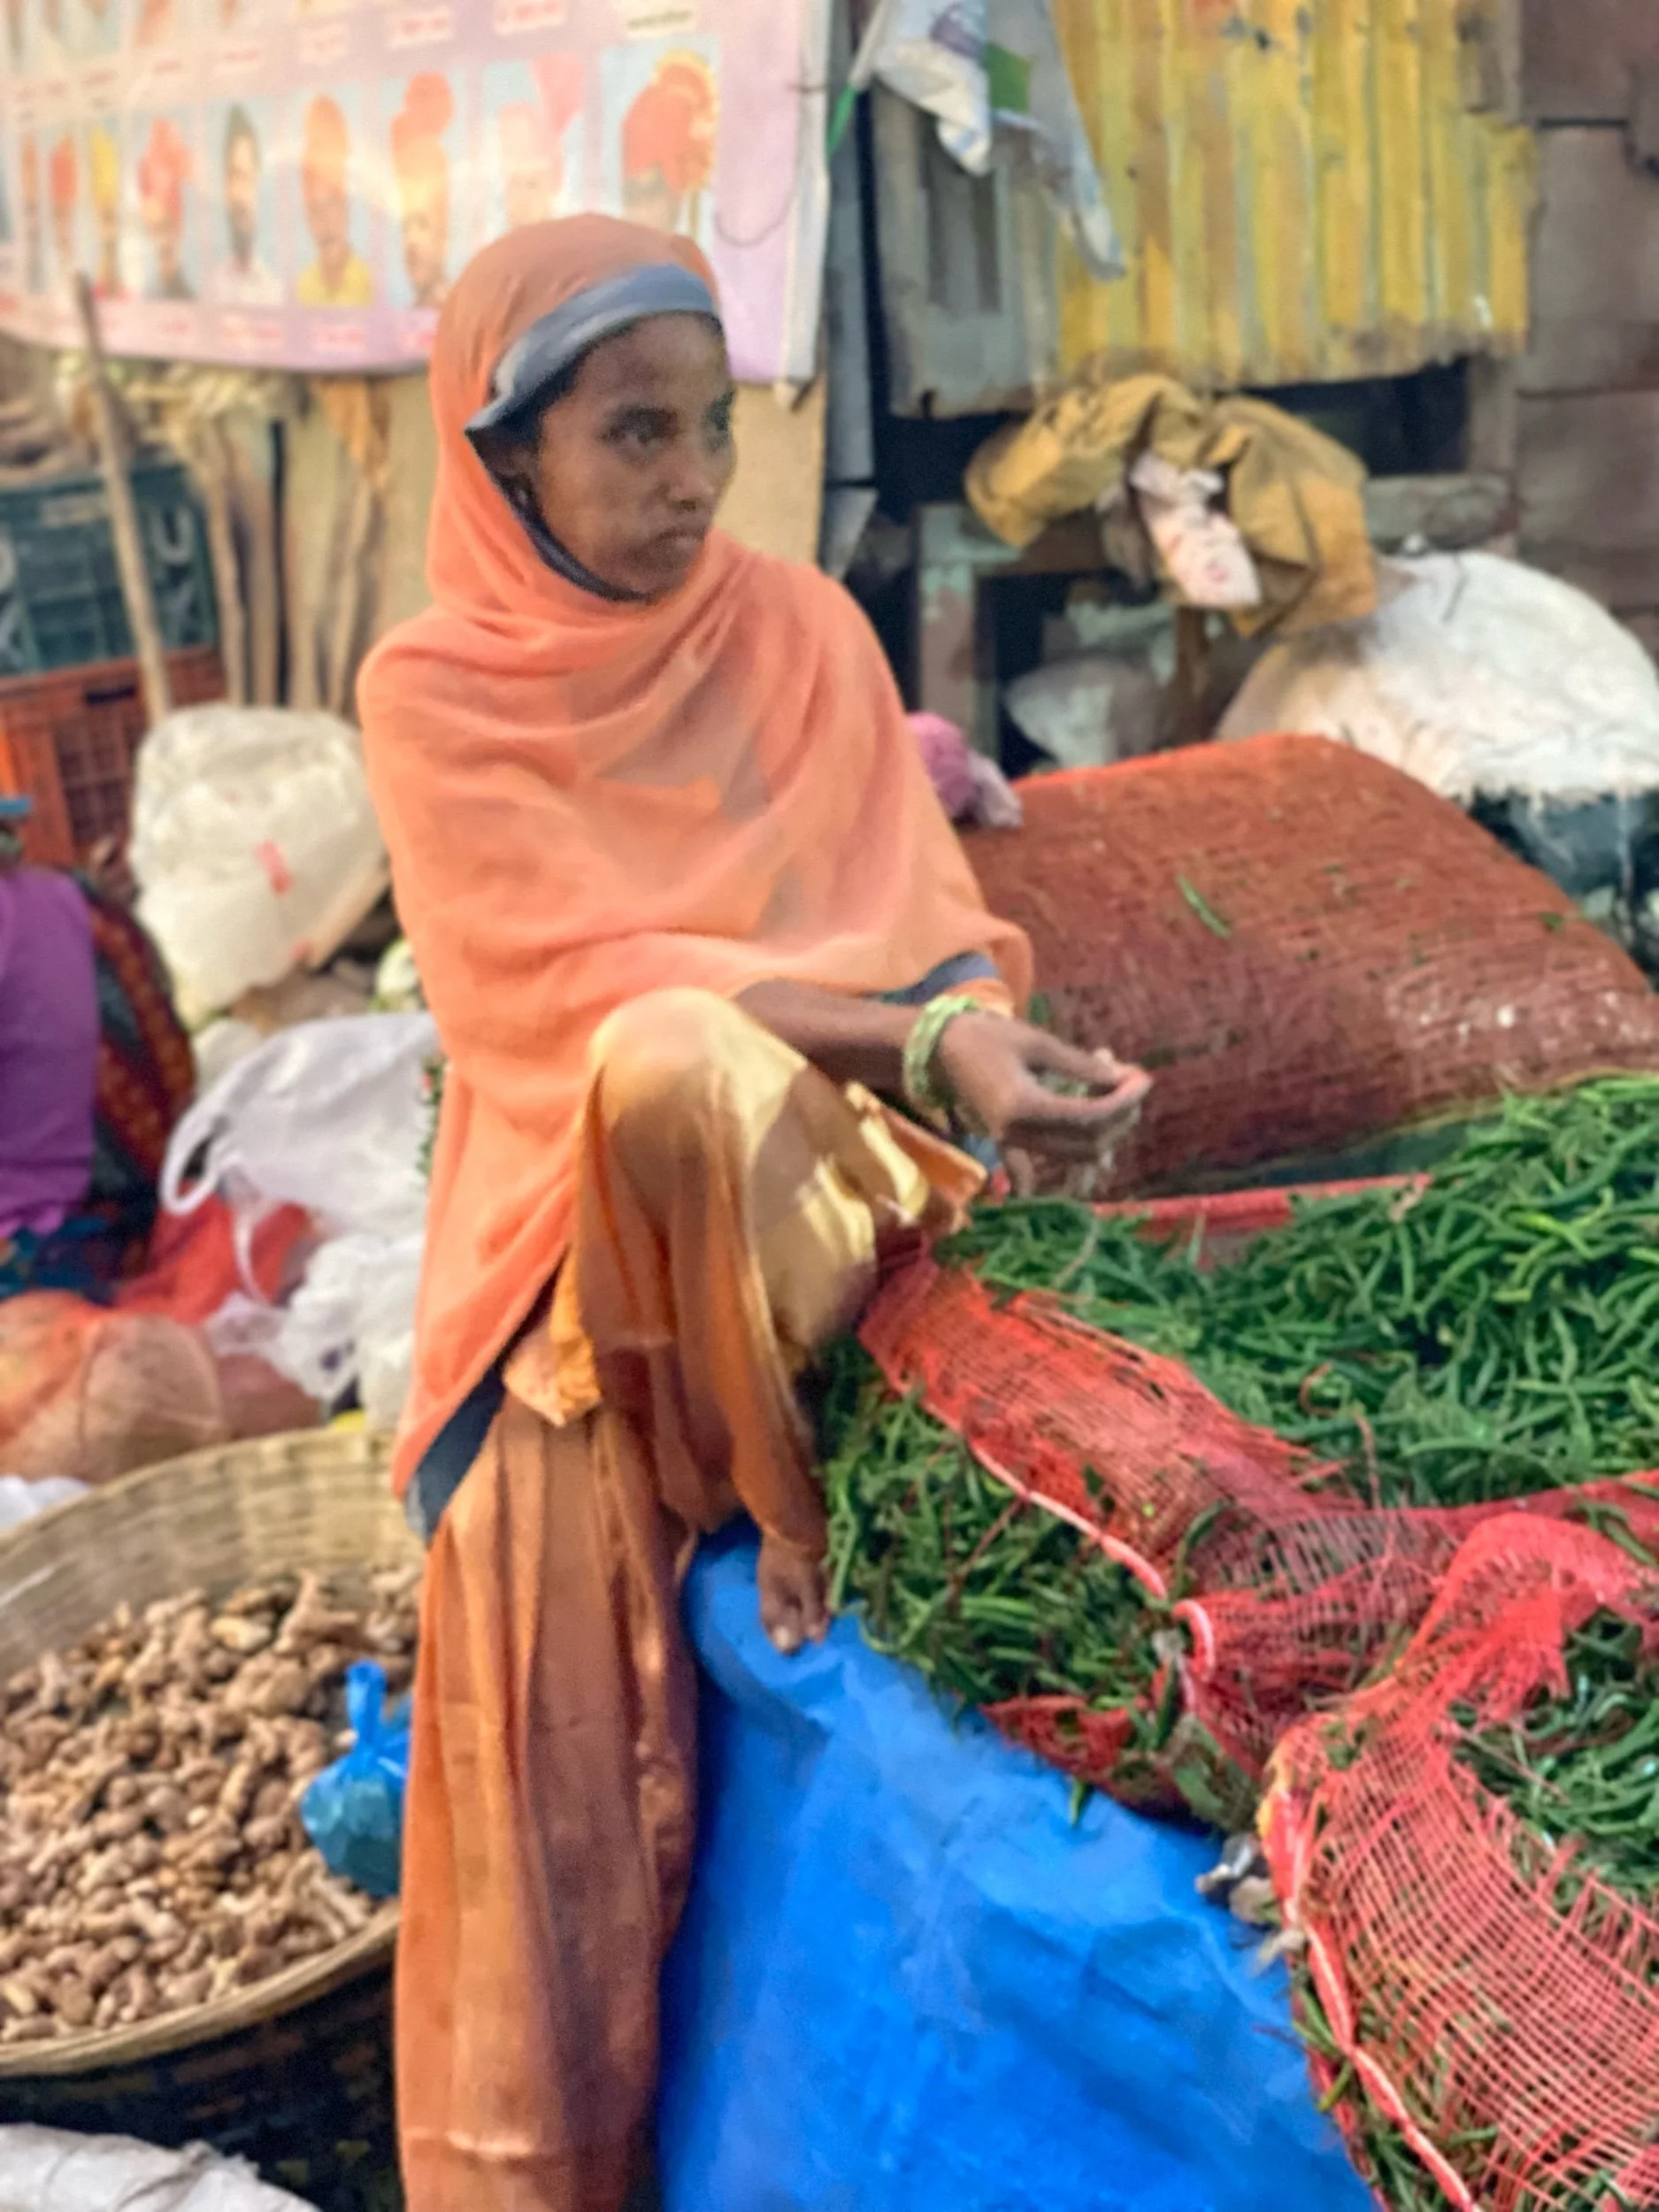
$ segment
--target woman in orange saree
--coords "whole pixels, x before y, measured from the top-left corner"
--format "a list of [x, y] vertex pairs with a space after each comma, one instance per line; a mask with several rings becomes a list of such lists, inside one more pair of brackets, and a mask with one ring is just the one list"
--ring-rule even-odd
[[641, 2167], [656, 2084], [658, 1970], [683, 1899], [694, 1837], [695, 1701], [677, 1579], [696, 1537], [742, 1509], [760, 1525], [762, 1616], [784, 1649], [824, 1631], [823, 1517], [794, 1383], [814, 1348], [855, 1317], [885, 1254], [956, 1218], [984, 1178], [956, 1138], [1093, 1158], [1121, 1134], [1137, 1102], [1135, 1072], [1070, 1049], [1016, 1018], [1030, 982], [1024, 939], [990, 916], [929, 787], [879, 649], [852, 601], [826, 577], [746, 551], [711, 526], [732, 465], [730, 380], [712, 279], [694, 246], [590, 216], [524, 228], [486, 250], [458, 279], [441, 315], [431, 372], [441, 453], [428, 554], [434, 604], [377, 649], [360, 688], [371, 777], [393, 857], [398, 902], [449, 1061], [434, 1169], [414, 1389], [395, 1470], [431, 1546], [423, 1609], [397, 1988], [400, 2125], [411, 2212], [616, 2212]]

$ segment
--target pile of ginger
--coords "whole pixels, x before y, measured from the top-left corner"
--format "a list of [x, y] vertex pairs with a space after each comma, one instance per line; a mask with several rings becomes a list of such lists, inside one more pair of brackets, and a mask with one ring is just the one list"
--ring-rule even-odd
[[358, 1657], [377, 1659], [397, 1694], [413, 1675], [419, 1565], [373, 1576], [365, 1606], [345, 1605], [311, 1575], [282, 1577], [242, 1588], [216, 1604], [196, 1591], [134, 1612], [124, 1606], [67, 1651], [45, 1656], [0, 1690], [0, 2045], [126, 2028], [217, 1999], [326, 1952], [365, 1927], [378, 1907], [329, 1872], [303, 1829], [296, 1807], [307, 1784], [343, 1749], [344, 1671]]

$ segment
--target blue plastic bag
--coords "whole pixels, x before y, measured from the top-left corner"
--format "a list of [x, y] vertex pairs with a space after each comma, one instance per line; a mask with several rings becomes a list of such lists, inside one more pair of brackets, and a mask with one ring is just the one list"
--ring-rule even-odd
[[300, 1802], [302, 1823], [332, 1872], [373, 1896], [386, 1899], [398, 1893], [403, 1801], [408, 1778], [411, 1737], [409, 1699], [403, 1699], [388, 1712], [386, 1706], [387, 1679], [379, 1663], [365, 1661], [353, 1663], [346, 1676], [347, 1718], [356, 1740], [349, 1751], [311, 1782]]

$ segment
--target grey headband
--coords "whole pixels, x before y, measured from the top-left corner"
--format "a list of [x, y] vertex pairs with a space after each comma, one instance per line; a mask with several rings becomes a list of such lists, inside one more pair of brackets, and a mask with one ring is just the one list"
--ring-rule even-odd
[[689, 313], [720, 321], [716, 298], [703, 280], [675, 262], [644, 264], [582, 291], [534, 323], [506, 351], [492, 374], [490, 400], [465, 426], [469, 440], [507, 427], [534, 414], [538, 402], [560, 374], [600, 342], [643, 319], [665, 314]]

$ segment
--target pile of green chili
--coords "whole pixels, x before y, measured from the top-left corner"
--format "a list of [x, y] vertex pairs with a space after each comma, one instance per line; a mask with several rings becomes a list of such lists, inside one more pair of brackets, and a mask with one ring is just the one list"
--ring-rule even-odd
[[[1345, 2060], [1325, 2018], [1310, 1978], [1303, 1968], [1292, 1970], [1295, 1993], [1294, 2013], [1298, 2032], [1309, 2048], [1325, 2060], [1333, 2073], [1330, 2087], [1319, 2108], [1341, 2117], [1349, 2150], [1360, 2171], [1391, 2212], [1446, 2212], [1447, 2197], [1423, 2165], [1401, 2128], [1371, 2102], [1350, 2062]], [[1436, 2147], [1467, 2179], [1478, 2176], [1482, 2154], [1496, 2141], [1497, 2129], [1489, 2127], [1445, 2138], [1435, 2137]], [[1563, 2212], [1553, 2198], [1548, 2206], [1529, 2193], [1516, 2212]], [[1583, 2212], [1608, 2212], [1612, 2201], [1603, 2193], [1586, 2200]]]
[[911, 1400], [892, 1396], [873, 1362], [852, 1341], [833, 1346], [819, 1372], [818, 1434], [828, 1519], [832, 1608], [857, 1609], [865, 1638], [877, 1650], [917, 1667], [949, 1701], [983, 1709], [1028, 1697], [1064, 1696], [1094, 1711], [1124, 1715], [1129, 1732], [1110, 1784], [1125, 1801], [1167, 1803], [1177, 1795], [1200, 1817], [1226, 1825], [1248, 1816], [1251, 1786], [1182, 1710], [1178, 1669], [1164, 1663], [1182, 1644], [1166, 1606], [1069, 1524], [1018, 1497], [981, 1469], [957, 1437]]
[[[1480, 1725], [1471, 1709], [1453, 1708], [1452, 1717], [1463, 1732], [1455, 1755], [1487, 1792], [1506, 1801], [1518, 1818], [1515, 1841], [1517, 1870], [1528, 1882], [1548, 1882], [1551, 1902], [1565, 1916], [1592, 1876], [1636, 1905], [1652, 1910], [1659, 1901], [1659, 1664], [1644, 1655], [1639, 1624], [1603, 1610], [1568, 1640], [1564, 1654], [1569, 1686], [1565, 1696], [1541, 1690], [1509, 1724]], [[1309, 1978], [1296, 1970], [1296, 2020], [1302, 2039], [1335, 2070], [1325, 2108], [1341, 2109], [1358, 2163], [1393, 2212], [1439, 2212], [1445, 2200], [1396, 2126], [1373, 2106], [1338, 2049]], [[1421, 2124], [1472, 2187], [1479, 2187], [1495, 2127], [1441, 2137], [1426, 2117]], [[1582, 2212], [1607, 2212], [1624, 2203], [1611, 2175], [1601, 2175], [1581, 2193]], [[1520, 2212], [1561, 2212], [1561, 2199], [1526, 2193], [1517, 2201]], [[1338, 1764], [1365, 1756], [1363, 1741], [1328, 1747]], [[1558, 1846], [1571, 1837], [1578, 1847], [1563, 1863], [1557, 1858]], [[1380, 2024], [1367, 2021], [1362, 1993], [1361, 2032], [1380, 2032]]]
[[986, 1207], [942, 1254], [999, 1288], [1055, 1292], [1087, 1322], [1182, 1360], [1233, 1409], [1341, 1464], [1357, 1494], [1386, 1503], [1471, 1504], [1659, 1463], [1659, 1078], [1623, 1075], [1548, 1098], [1509, 1098], [1494, 1118], [1473, 1128], [1423, 1187], [1298, 1203], [1295, 1219], [1217, 1268], [1201, 1266], [1202, 1242], [1149, 1243], [1133, 1223], [1057, 1199]]
[[1570, 1686], [1566, 1697], [1540, 1695], [1510, 1724], [1476, 1730], [1471, 1713], [1453, 1711], [1466, 1731], [1456, 1753], [1487, 1791], [1507, 1801], [1525, 1828], [1519, 1843], [1530, 1862], [1520, 1870], [1530, 1876], [1551, 1862], [1563, 1838], [1577, 1838], [1578, 1848], [1557, 1877], [1554, 1895], [1559, 1909], [1567, 1911], [1590, 1875], [1638, 1905], [1652, 1909], [1659, 1900], [1659, 1666], [1643, 1656], [1641, 1627], [1611, 1612], [1601, 1612], [1569, 1640], [1565, 1654]]

